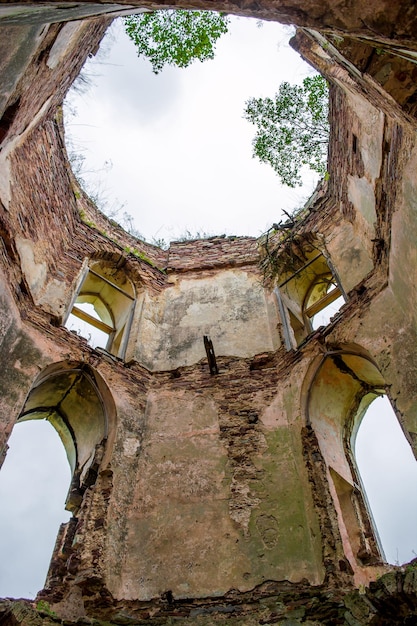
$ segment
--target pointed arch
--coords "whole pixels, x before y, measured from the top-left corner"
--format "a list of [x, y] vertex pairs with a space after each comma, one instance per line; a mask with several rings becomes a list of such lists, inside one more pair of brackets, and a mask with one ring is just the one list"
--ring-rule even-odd
[[99, 347], [124, 360], [135, 308], [136, 300], [136, 289], [125, 268], [126, 258], [119, 258], [117, 262], [101, 259], [91, 259], [82, 274], [79, 286], [69, 309], [65, 324], [67, 328], [71, 329], [81, 323], [78, 334], [87, 338], [93, 347]]
[[367, 501], [366, 495], [362, 489], [352, 446], [354, 435], [370, 403], [378, 396], [386, 393], [386, 383], [372, 357], [358, 345], [350, 344], [335, 347], [322, 354], [312, 362], [303, 385], [303, 398], [305, 415], [315, 434], [325, 463], [328, 481], [338, 518], [339, 528], [345, 553], [354, 571], [358, 571], [363, 566], [380, 564], [383, 560], [383, 552]]
[[66, 505], [67, 509], [76, 511], [82, 499], [83, 490], [94, 482], [99, 466], [105, 455], [109, 435], [114, 436], [116, 413], [115, 405], [111, 393], [101, 375], [86, 363], [62, 362], [47, 367], [35, 380], [18, 418], [18, 422], [36, 419], [47, 419], [58, 432], [65, 449], [72, 473], [72, 482]]
[[389, 398], [385, 395], [374, 399], [358, 422], [358, 427], [353, 430], [351, 438], [351, 446], [362, 484], [366, 494], [370, 509], [379, 533], [387, 562], [391, 564], [403, 564], [415, 558], [417, 518], [417, 463], [411, 445], [406, 439]]
[[292, 237], [279, 249], [273, 253], [271, 263], [278, 279], [274, 291], [278, 301], [282, 324], [285, 344], [288, 350], [295, 349], [304, 342], [311, 333], [321, 325], [326, 326], [345, 302], [347, 298], [335, 269], [325, 248], [323, 238], [311, 232]]

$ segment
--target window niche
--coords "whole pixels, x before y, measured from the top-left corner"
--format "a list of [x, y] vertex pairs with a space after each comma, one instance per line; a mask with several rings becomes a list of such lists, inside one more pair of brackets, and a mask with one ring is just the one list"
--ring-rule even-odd
[[370, 393], [363, 397], [351, 429], [351, 436], [348, 440], [348, 449], [368, 506], [380, 537], [381, 551], [385, 556], [388, 563], [395, 564], [405, 563], [415, 558], [417, 517], [417, 462], [388, 396]]
[[[99, 373], [84, 362], [65, 361], [49, 365], [36, 378], [17, 419], [18, 428], [28, 426], [31, 438], [38, 448], [33, 454], [42, 452], [42, 461], [49, 466], [43, 474], [36, 474], [40, 469], [40, 461], [33, 474], [41, 479], [52, 473], [54, 478], [43, 483], [43, 523], [42, 534], [30, 563], [26, 560], [31, 553], [31, 548], [22, 551], [21, 522], [16, 517], [8, 539], [13, 551], [8, 546], [7, 551], [17, 557], [16, 569], [24, 567], [19, 574], [28, 585], [29, 594], [35, 593], [41, 572], [33, 571], [33, 566], [47, 568], [50, 560], [50, 549], [53, 545], [56, 528], [55, 520], [51, 516], [54, 506], [49, 506], [50, 498], [65, 496], [50, 489], [52, 483], [56, 487], [67, 487], [62, 482], [56, 483], [58, 458], [51, 448], [51, 439], [42, 428], [48, 422], [60, 438], [68, 461], [70, 485], [64, 507], [74, 515], [68, 522], [61, 524], [44, 587], [60, 586], [67, 575], [66, 563], [74, 548], [79, 516], [83, 514], [84, 495], [91, 492], [102, 471], [107, 467], [115, 436], [116, 408], [111, 392]], [[39, 515], [39, 502], [33, 499], [33, 484], [30, 495], [25, 504], [24, 515], [28, 518]], [[3, 485], [2, 494], [10, 493], [13, 498], [15, 481], [13, 475], [9, 475], [12, 486]], [[28, 473], [30, 467], [21, 456], [19, 460], [21, 474]], [[36, 431], [24, 422], [36, 422], [41, 435], [37, 438]], [[7, 585], [14, 585], [16, 581], [10, 580]], [[94, 533], [94, 527], [89, 532]], [[27, 448], [26, 453], [32, 452]]]
[[314, 236], [293, 237], [286, 247], [276, 255], [275, 268], [278, 283], [274, 290], [277, 300], [281, 318], [284, 340], [287, 350], [296, 348], [315, 330], [322, 326], [327, 326], [337, 312], [347, 299], [337, 275], [323, 247]]
[[64, 446], [72, 476], [72, 481], [66, 504], [68, 510], [75, 511], [80, 503], [80, 485], [85, 489], [101, 457], [109, 429], [109, 418], [114, 419], [115, 411], [110, 393], [98, 374], [93, 370], [84, 364], [75, 364], [59, 363], [48, 367], [36, 379], [17, 421], [21, 422], [42, 419], [48, 420], [57, 432]]
[[124, 359], [132, 323], [135, 305], [135, 289], [123, 270], [103, 262], [97, 262], [86, 268], [82, 276], [81, 283], [71, 306], [65, 325], [69, 329], [84, 337], [93, 348], [102, 348], [119, 358]]
[[[404, 550], [408, 549], [408, 555], [402, 558], [411, 558], [415, 532], [409, 541], [403, 537], [407, 528], [415, 528], [415, 523], [401, 526], [401, 517], [412, 517], [417, 507], [409, 507], [417, 470], [417, 465], [391, 406], [386, 396], [386, 383], [376, 364], [368, 353], [359, 346], [353, 344], [333, 348], [314, 360], [304, 383], [305, 415], [315, 434], [326, 469], [330, 491], [335, 506], [344, 553], [354, 571], [373, 565], [379, 565], [386, 561], [386, 553], [389, 562], [395, 562], [395, 546], [404, 546]], [[358, 459], [356, 447], [357, 434], [362, 429], [362, 421], [373, 407], [377, 408], [376, 425], [362, 444], [365, 453]], [[378, 465], [376, 453], [372, 453], [373, 442], [377, 437], [380, 445], [388, 446], [390, 453], [382, 457], [382, 462]], [[386, 428], [388, 412], [400, 434], [394, 443], [394, 431]], [[395, 471], [388, 471], [389, 456], [395, 456]], [[396, 497], [395, 504], [387, 496], [391, 487]], [[404, 468], [404, 459], [408, 451], [411, 464]], [[385, 513], [385, 520], [381, 513], [382, 509]], [[372, 489], [376, 482], [378, 489]], [[400, 439], [401, 451], [397, 444]]]

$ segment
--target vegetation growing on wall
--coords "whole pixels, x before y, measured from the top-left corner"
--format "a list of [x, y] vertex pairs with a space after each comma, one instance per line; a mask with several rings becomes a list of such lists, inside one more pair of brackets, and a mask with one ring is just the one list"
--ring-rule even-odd
[[263, 274], [263, 278], [265, 283], [272, 281], [277, 277], [283, 275], [296, 272], [307, 260], [306, 253], [306, 244], [313, 245], [314, 237], [310, 237], [305, 235], [300, 236], [298, 226], [306, 215], [306, 211], [302, 208], [295, 211], [291, 214], [284, 211], [286, 220], [272, 225], [260, 240], [261, 250], [261, 260], [260, 264]]

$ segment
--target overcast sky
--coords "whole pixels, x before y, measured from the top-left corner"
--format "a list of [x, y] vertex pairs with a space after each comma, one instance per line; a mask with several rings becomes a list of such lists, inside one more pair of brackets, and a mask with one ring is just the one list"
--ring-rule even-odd
[[[102, 170], [101, 175], [93, 175], [92, 187], [98, 187], [108, 199], [110, 207], [124, 206], [119, 215], [125, 211], [134, 216], [137, 229], [147, 238], [175, 239], [186, 231], [216, 234], [259, 235], [280, 218], [282, 208], [289, 210], [304, 205], [319, 177], [306, 172], [306, 187], [293, 190], [281, 185], [271, 167], [253, 158], [251, 143], [256, 128], [243, 117], [245, 102], [251, 97], [273, 96], [282, 81], [299, 82], [313, 70], [287, 45], [291, 30], [278, 24], [265, 22], [261, 28], [255, 19], [233, 18], [229, 32], [218, 41], [215, 60], [191, 65], [187, 70], [168, 67], [156, 76], [150, 70], [149, 61], [138, 59], [135, 47], [124, 32], [121, 23], [116, 23], [110, 36], [118, 40], [103, 61], [92, 60], [85, 70], [91, 76], [96, 88], [83, 95], [69, 98], [70, 106], [78, 112], [76, 119], [67, 115], [67, 129], [76, 150], [86, 156], [86, 171]], [[105, 172], [106, 164], [112, 164]]]
[[[86, 156], [86, 169], [93, 172], [91, 186], [107, 198], [107, 208], [122, 207], [117, 218], [121, 220], [125, 210], [134, 217], [136, 228], [147, 238], [175, 239], [187, 231], [217, 234], [258, 235], [281, 217], [280, 208], [289, 210], [302, 205], [316, 183], [317, 177], [307, 175], [307, 188], [292, 190], [281, 186], [271, 168], [251, 158], [251, 145], [254, 129], [243, 117], [244, 103], [250, 97], [273, 96], [281, 81], [300, 82], [312, 70], [287, 46], [288, 31], [279, 25], [266, 23], [259, 29], [254, 20], [233, 19], [230, 33], [218, 42], [216, 59], [184, 70], [169, 68], [156, 77], [147, 62], [138, 59], [133, 45], [117, 25], [111, 36], [115, 43], [106, 58], [88, 68], [95, 87], [81, 96], [71, 96], [69, 108], [77, 110], [77, 116], [67, 116], [67, 130], [77, 151]], [[70, 478], [69, 467], [57, 435], [50, 425], [38, 421], [19, 424], [13, 432], [10, 450], [0, 477], [0, 596], [33, 597], [43, 585], [60, 520], [69, 519], [63, 508]], [[417, 520], [417, 465], [400, 464], [400, 477], [394, 481], [392, 491], [396, 497], [403, 496], [409, 507], [406, 512], [396, 501], [388, 499], [388, 489], [394, 474], [387, 460], [411, 458], [409, 447], [398, 448], [395, 440], [396, 424], [381, 428], [389, 412], [374, 404], [377, 424], [361, 443], [361, 430], [358, 436], [358, 455], [378, 465], [370, 480], [380, 479], [373, 492], [380, 496], [375, 507], [379, 510], [381, 501], [386, 503], [378, 515], [386, 521], [380, 529], [389, 562], [406, 562], [415, 556]]]
[[417, 557], [417, 464], [410, 447], [405, 438], [387, 397], [375, 398], [364, 417], [356, 439], [355, 456], [383, 548], [388, 562], [394, 564], [402, 564]]
[[0, 473], [0, 597], [19, 597], [34, 598], [36, 594], [44, 585], [45, 579], [60, 523], [69, 519], [71, 515], [64, 510], [71, 474], [64, 448], [55, 429], [46, 420], [33, 420], [16, 425], [9, 440], [10, 449]]

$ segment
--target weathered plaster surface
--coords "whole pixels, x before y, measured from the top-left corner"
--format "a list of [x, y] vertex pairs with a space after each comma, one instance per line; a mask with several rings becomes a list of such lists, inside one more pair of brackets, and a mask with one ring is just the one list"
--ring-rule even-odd
[[[94, 51], [106, 26], [104, 19], [31, 28], [26, 53], [23, 36], [16, 38], [14, 52], [3, 57], [7, 71], [19, 73], [3, 89], [2, 158], [0, 221], [1, 236], [0, 353], [2, 359], [0, 430], [4, 444], [21, 410], [37, 418], [45, 407], [61, 414], [59, 427], [71, 434], [75, 469], [68, 502], [76, 515], [61, 529], [42, 596], [57, 613], [36, 614], [26, 603], [0, 606], [0, 617], [17, 624], [55, 623], [58, 619], [140, 624], [299, 624], [399, 624], [416, 617], [415, 568], [394, 571], [367, 588], [365, 601], [356, 590], [385, 571], [348, 450], [365, 394], [386, 389], [409, 441], [417, 447], [416, 404], [416, 199], [412, 71], [402, 78], [399, 65], [375, 61], [363, 42], [341, 44], [325, 38], [343, 31], [371, 38], [374, 45], [405, 45], [411, 54], [415, 48], [415, 7], [355, 2], [349, 8], [312, 0], [302, 7], [298, 0], [283, 5], [263, 0], [256, 7], [239, 2], [216, 3], [214, 7], [319, 28], [324, 35], [307, 31], [297, 34], [298, 49], [332, 81], [329, 176], [290, 233], [315, 244], [336, 271], [348, 300], [328, 325], [306, 335], [299, 345], [287, 350], [281, 340], [283, 326], [273, 289], [281, 277], [263, 281], [258, 243], [254, 238], [224, 238], [176, 243], [167, 252], [133, 238], [98, 212], [75, 182], [67, 163], [58, 106], [87, 54]], [[92, 347], [61, 325], [77, 291], [83, 269], [99, 261], [124, 274], [138, 297], [125, 360]], [[64, 10], [64, 20], [120, 6], [80, 3], [62, 8], [58, 1], [35, 7], [30, 3], [0, 11], [0, 19], [37, 23]], [[202, 341], [205, 334], [213, 340], [219, 374], [211, 376]]]
[[260, 352], [272, 350], [272, 342], [263, 287], [259, 280], [259, 275], [241, 270], [227, 270], [203, 277], [197, 276], [192, 278], [177, 276], [171, 276], [167, 287], [157, 299], [147, 299], [143, 306], [141, 327], [138, 338], [136, 358], [142, 363], [152, 370], [165, 370], [195, 363], [206, 357], [203, 341], [204, 334], [210, 336], [213, 342], [215, 351], [217, 355], [247, 357]]
[[[154, 392], [148, 396], [146, 425], [136, 472], [135, 494], [129, 509], [125, 545], [119, 547], [118, 555], [123, 554], [122, 577], [113, 576], [113, 565], [109, 563], [110, 588], [116, 597], [146, 600], [169, 590], [177, 597], [220, 595], [232, 587], [245, 591], [264, 580], [276, 577], [296, 581], [307, 579], [314, 584], [320, 584], [323, 576], [320, 561], [319, 531], [312, 504], [305, 486], [299, 423], [289, 430], [287, 422], [279, 428], [261, 427], [239, 437], [240, 454], [245, 455], [245, 446], [249, 445], [253, 469], [245, 480], [235, 472], [234, 461], [227, 449], [231, 444], [219, 428], [230, 428], [229, 419], [221, 420], [221, 384], [205, 390], [192, 390], [193, 382], [189, 379], [188, 390]], [[288, 393], [275, 399], [272, 406], [265, 409], [270, 418], [282, 409], [282, 403], [289, 402]], [[257, 394], [254, 407], [265, 405], [265, 394]], [[247, 428], [242, 415], [240, 431]], [[237, 499], [234, 505], [229, 502], [235, 492]]]
[[48, 280], [48, 266], [43, 253], [46, 241], [39, 241], [36, 244], [30, 240], [19, 237], [16, 240], [16, 247], [20, 257], [22, 272], [36, 304], [53, 313], [62, 316], [64, 313], [67, 302], [67, 291], [65, 283], [56, 279]]
[[326, 246], [332, 259], [335, 259], [335, 266], [345, 291], [348, 292], [364, 279], [373, 268], [373, 260], [361, 236], [357, 232], [355, 226], [348, 222], [344, 222], [336, 232], [330, 234], [326, 242]]

